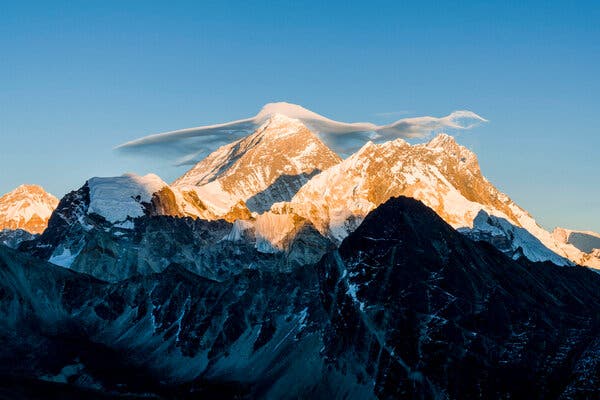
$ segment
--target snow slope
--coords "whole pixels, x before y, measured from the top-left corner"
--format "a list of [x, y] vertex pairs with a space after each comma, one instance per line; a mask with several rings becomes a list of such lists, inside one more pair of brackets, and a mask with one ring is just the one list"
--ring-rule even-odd
[[40, 233], [46, 228], [48, 220], [50, 216], [58, 204], [58, 199], [44, 190], [41, 186], [35, 185], [21, 185], [12, 191], [0, 197], [0, 230], [7, 229], [13, 230], [20, 229], [33, 233]]
[[415, 198], [432, 208], [449, 224], [474, 238], [486, 239], [497, 243], [501, 240], [505, 251], [514, 257], [525, 256], [534, 261], [551, 261], [559, 265], [569, 265], [573, 262], [586, 265], [585, 255], [572, 245], [558, 242], [550, 233], [541, 228], [529, 214], [491, 184], [481, 173], [476, 155], [447, 135], [441, 134], [425, 144], [411, 145], [401, 139], [380, 144], [368, 143], [347, 159], [311, 179], [290, 201], [274, 205], [272, 211], [280, 213], [296, 213], [310, 220], [320, 231], [339, 243], [358, 226], [366, 214], [391, 197], [403, 195]]
[[150, 174], [144, 176], [140, 176], [133, 174], [125, 174], [119, 177], [95, 177], [88, 180], [90, 199], [88, 213], [95, 213], [103, 217], [109, 222], [114, 223], [126, 221], [129, 218], [136, 218], [144, 215], [144, 208], [143, 203], [147, 204], [151, 202], [153, 194], [168, 186], [165, 182], [156, 175]]

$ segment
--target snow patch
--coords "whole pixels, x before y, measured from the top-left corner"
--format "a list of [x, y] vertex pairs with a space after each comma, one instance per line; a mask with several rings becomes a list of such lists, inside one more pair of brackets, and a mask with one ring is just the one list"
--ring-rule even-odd
[[119, 177], [99, 177], [91, 178], [88, 182], [90, 194], [90, 202], [88, 213], [95, 213], [103, 217], [108, 221], [112, 223], [121, 222], [125, 221], [129, 218], [136, 218], [144, 215], [144, 207], [142, 203], [151, 203], [152, 195], [168, 185], [155, 174], [149, 174], [144, 176], [140, 176], [133, 174], [125, 174]]

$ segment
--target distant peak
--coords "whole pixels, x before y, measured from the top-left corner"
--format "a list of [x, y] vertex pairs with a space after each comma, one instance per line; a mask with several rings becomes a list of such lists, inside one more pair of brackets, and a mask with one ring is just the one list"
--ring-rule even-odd
[[34, 194], [48, 196], [54, 198], [50, 193], [46, 192], [42, 186], [34, 184], [22, 184], [13, 190], [5, 194], [5, 196], [12, 195], [30, 194]]
[[427, 143], [427, 147], [434, 148], [445, 148], [450, 146], [455, 147], [453, 146], [458, 146], [458, 144], [455, 139], [455, 138], [445, 133], [440, 133], [430, 141]]
[[59, 202], [56, 197], [46, 192], [41, 186], [37, 185], [23, 184], [0, 197], [0, 230], [7, 229], [22, 229], [32, 233], [40, 233], [46, 228], [48, 219]]
[[310, 130], [299, 120], [280, 113], [276, 113], [269, 115], [268, 119], [256, 130], [256, 133], [262, 136], [274, 139], [281, 138], [302, 133], [310, 133]]
[[270, 115], [268, 120], [267, 121], [269, 125], [288, 125], [286, 124], [302, 125], [301, 121], [295, 118], [290, 117], [284, 114], [276, 113]]
[[35, 184], [20, 184], [16, 189], [16, 190], [25, 191], [45, 191], [42, 186]]

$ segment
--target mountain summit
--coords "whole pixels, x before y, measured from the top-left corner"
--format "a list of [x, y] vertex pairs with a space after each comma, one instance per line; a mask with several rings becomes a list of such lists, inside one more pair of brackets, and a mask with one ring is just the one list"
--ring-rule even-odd
[[44, 190], [41, 186], [35, 185], [21, 185], [12, 191], [0, 197], [0, 230], [6, 229], [13, 230], [20, 229], [32, 233], [41, 233], [46, 227], [49, 219], [52, 213], [58, 204], [58, 199]]
[[340, 157], [325, 145], [319, 138], [297, 119], [290, 118], [282, 114], [274, 114], [251, 135], [222, 147], [211, 154], [174, 182], [172, 186], [182, 191], [193, 191], [218, 216], [226, 214], [237, 204], [243, 202], [251, 212], [263, 212], [268, 210], [274, 202], [289, 201], [310, 178], [341, 161]]

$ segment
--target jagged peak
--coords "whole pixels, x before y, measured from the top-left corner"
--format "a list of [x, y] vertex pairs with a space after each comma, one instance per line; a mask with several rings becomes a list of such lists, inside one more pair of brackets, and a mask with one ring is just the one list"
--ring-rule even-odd
[[358, 156], [364, 154], [370, 150], [375, 148], [379, 145], [376, 144], [372, 141], [367, 141], [361, 148], [352, 155], [351, 156], [351, 157]]
[[372, 151], [392, 149], [397, 149], [406, 147], [411, 145], [405, 140], [401, 138], [396, 139], [387, 141], [380, 143], [378, 143], [371, 141], [366, 142], [361, 148], [352, 155], [350, 157], [360, 156]]
[[36, 194], [42, 194], [54, 197], [54, 196], [47, 192], [42, 186], [35, 184], [22, 184], [17, 187], [4, 195], [17, 194], [29, 193]]
[[435, 152], [439, 152], [452, 157], [457, 158], [461, 165], [469, 166], [469, 168], [473, 168], [479, 169], [479, 163], [476, 154], [466, 147], [459, 144], [453, 136], [444, 133], [440, 133], [430, 141], [420, 146], [422, 146]]
[[444, 149], [452, 147], [452, 148], [461, 147], [456, 141], [454, 137], [445, 133], [439, 133], [425, 145], [429, 148], [442, 148]]
[[40, 233], [45, 229], [49, 217], [58, 204], [59, 200], [54, 196], [46, 191], [39, 185], [30, 185], [24, 184], [7, 193], [0, 197], [0, 230], [5, 229], [22, 229], [32, 233]]
[[308, 134], [316, 138], [317, 136], [313, 133], [299, 120], [280, 113], [275, 113], [270, 115], [262, 125], [257, 129], [253, 135], [247, 137], [258, 135], [272, 139], [276, 139], [297, 134]]

